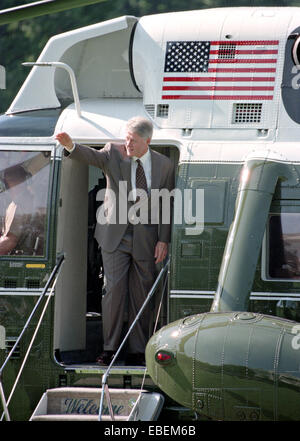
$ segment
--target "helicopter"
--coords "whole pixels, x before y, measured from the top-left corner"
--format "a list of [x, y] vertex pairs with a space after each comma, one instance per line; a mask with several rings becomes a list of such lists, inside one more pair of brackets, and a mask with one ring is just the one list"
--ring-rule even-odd
[[[296, 7], [232, 7], [158, 14], [141, 17], [125, 16], [60, 34], [50, 39], [36, 62], [23, 64], [33, 68], [7, 111], [0, 118], [0, 149], [1, 207], [8, 193], [6, 172], [19, 167], [24, 172], [23, 191], [29, 193], [31, 202], [30, 221], [20, 220], [25, 238], [8, 253], [0, 256], [0, 363], [0, 391], [4, 418], [35, 421], [62, 420], [152, 420], [163, 419], [251, 421], [299, 420], [298, 393], [299, 389], [300, 211], [300, 156], [297, 148], [300, 118], [298, 107], [300, 81], [300, 10]], [[55, 133], [66, 132], [77, 142], [99, 150], [109, 141], [123, 141], [126, 121], [137, 114], [153, 121], [154, 132], [150, 147], [170, 157], [176, 169], [176, 187], [170, 252], [149, 295], [155, 314], [155, 330], [146, 347], [146, 366], [128, 366], [121, 360], [126, 348], [126, 335], [120, 349], [118, 361], [105, 369], [94, 362], [102, 344], [100, 295], [105, 275], [93, 236], [98, 193], [106, 184], [101, 170], [66, 158], [55, 140]], [[187, 189], [189, 210], [186, 217], [180, 198]]]

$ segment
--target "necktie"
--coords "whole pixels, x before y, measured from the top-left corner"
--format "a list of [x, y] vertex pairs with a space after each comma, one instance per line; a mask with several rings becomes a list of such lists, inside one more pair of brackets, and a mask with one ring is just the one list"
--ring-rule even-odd
[[147, 184], [145, 173], [141, 162], [138, 158], [136, 161], [137, 162], [136, 177], [136, 188], [138, 189], [142, 189], [146, 191], [146, 193], [148, 193], [148, 189]]

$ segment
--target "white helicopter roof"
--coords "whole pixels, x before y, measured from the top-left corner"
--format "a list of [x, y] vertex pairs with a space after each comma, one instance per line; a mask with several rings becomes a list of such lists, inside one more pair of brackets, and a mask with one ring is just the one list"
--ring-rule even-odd
[[14, 113], [37, 109], [65, 108], [56, 127], [72, 127], [79, 140], [87, 136], [105, 140], [120, 137], [124, 121], [136, 114], [149, 116], [153, 121], [157, 132], [161, 132], [158, 138], [183, 139], [193, 131], [192, 140], [206, 140], [285, 141], [299, 141], [300, 112], [299, 108], [300, 78], [299, 66], [292, 59], [292, 48], [300, 33], [300, 8], [280, 7], [236, 7], [170, 13], [146, 16], [139, 19], [127, 16], [75, 30], [51, 38], [37, 61], [66, 63], [75, 74], [82, 115], [82, 121], [71, 122], [75, 114], [71, 106], [67, 107], [74, 99], [69, 76], [63, 69], [35, 66], [7, 112]]

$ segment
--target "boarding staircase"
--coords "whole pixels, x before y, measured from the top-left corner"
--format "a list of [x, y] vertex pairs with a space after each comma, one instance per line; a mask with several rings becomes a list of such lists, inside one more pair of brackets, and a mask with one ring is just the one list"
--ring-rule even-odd
[[[164, 398], [161, 394], [140, 389], [121, 389], [109, 388], [107, 383], [112, 367], [132, 330], [147, 304], [152, 297], [162, 277], [166, 273], [169, 263], [169, 259], [160, 272], [141, 308], [118, 349], [113, 359], [102, 377], [102, 388], [74, 387], [65, 387], [49, 389], [43, 394], [29, 421], [152, 421], [157, 419], [163, 406]], [[0, 398], [4, 410], [0, 420], [10, 421], [8, 406], [14, 393], [22, 372], [31, 350], [34, 341], [48, 306], [55, 287], [59, 272], [65, 256], [61, 254], [48, 280], [42, 293], [15, 344], [0, 369]], [[2, 378], [3, 371], [24, 334], [30, 323], [38, 307], [44, 299], [51, 284], [52, 286], [30, 343], [8, 399], [6, 399], [4, 392]]]
[[[61, 388], [49, 389], [43, 395], [29, 421], [99, 421], [99, 405], [102, 391], [98, 388], [78, 387], [63, 387]], [[163, 406], [164, 399], [161, 394], [138, 389], [110, 389], [109, 392], [113, 415], [110, 415], [109, 406], [105, 398], [102, 413], [101, 421], [151, 421], [156, 420]]]
[[64, 387], [46, 390], [31, 417], [29, 421], [153, 421], [157, 419], [162, 409], [164, 402], [164, 397], [160, 394], [156, 392], [150, 392], [143, 389], [124, 389], [108, 388], [107, 381], [113, 365], [118, 357], [121, 350], [136, 322], [142, 313], [144, 308], [151, 298], [162, 276], [167, 270], [168, 262], [158, 276], [145, 301], [132, 324], [108, 367], [102, 377], [102, 388], [76, 387]]

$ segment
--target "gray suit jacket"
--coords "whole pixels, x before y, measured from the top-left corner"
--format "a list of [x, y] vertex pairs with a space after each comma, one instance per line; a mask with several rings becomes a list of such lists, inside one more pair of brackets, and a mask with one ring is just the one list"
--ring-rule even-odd
[[[132, 190], [131, 177], [131, 158], [127, 157], [124, 144], [108, 143], [104, 148], [99, 151], [89, 147], [77, 144], [71, 154], [67, 154], [70, 158], [78, 160], [94, 166], [100, 167], [106, 176], [107, 184], [105, 196], [104, 206], [100, 207], [102, 211], [101, 215], [98, 219], [103, 219], [102, 214], [107, 214], [107, 220], [105, 223], [97, 221], [95, 233], [95, 237], [102, 249], [108, 252], [113, 252], [118, 246], [128, 226], [128, 211], [135, 212], [134, 201], [128, 202], [128, 194]], [[135, 258], [145, 260], [152, 260], [154, 257], [154, 251], [157, 241], [170, 242], [171, 234], [171, 213], [168, 223], [163, 223], [161, 213], [161, 200], [158, 207], [159, 213], [158, 223], [149, 223], [147, 224], [139, 223], [134, 227], [133, 248], [133, 254]], [[160, 190], [165, 188], [169, 191], [173, 190], [175, 183], [174, 167], [172, 162], [165, 156], [150, 149], [151, 155], [151, 190]], [[120, 218], [119, 204], [119, 197], [123, 204], [127, 203], [127, 209], [125, 217], [123, 211]], [[120, 181], [122, 181], [122, 189], [127, 189], [126, 193], [120, 191]], [[147, 205], [149, 210], [151, 206], [151, 196]]]

